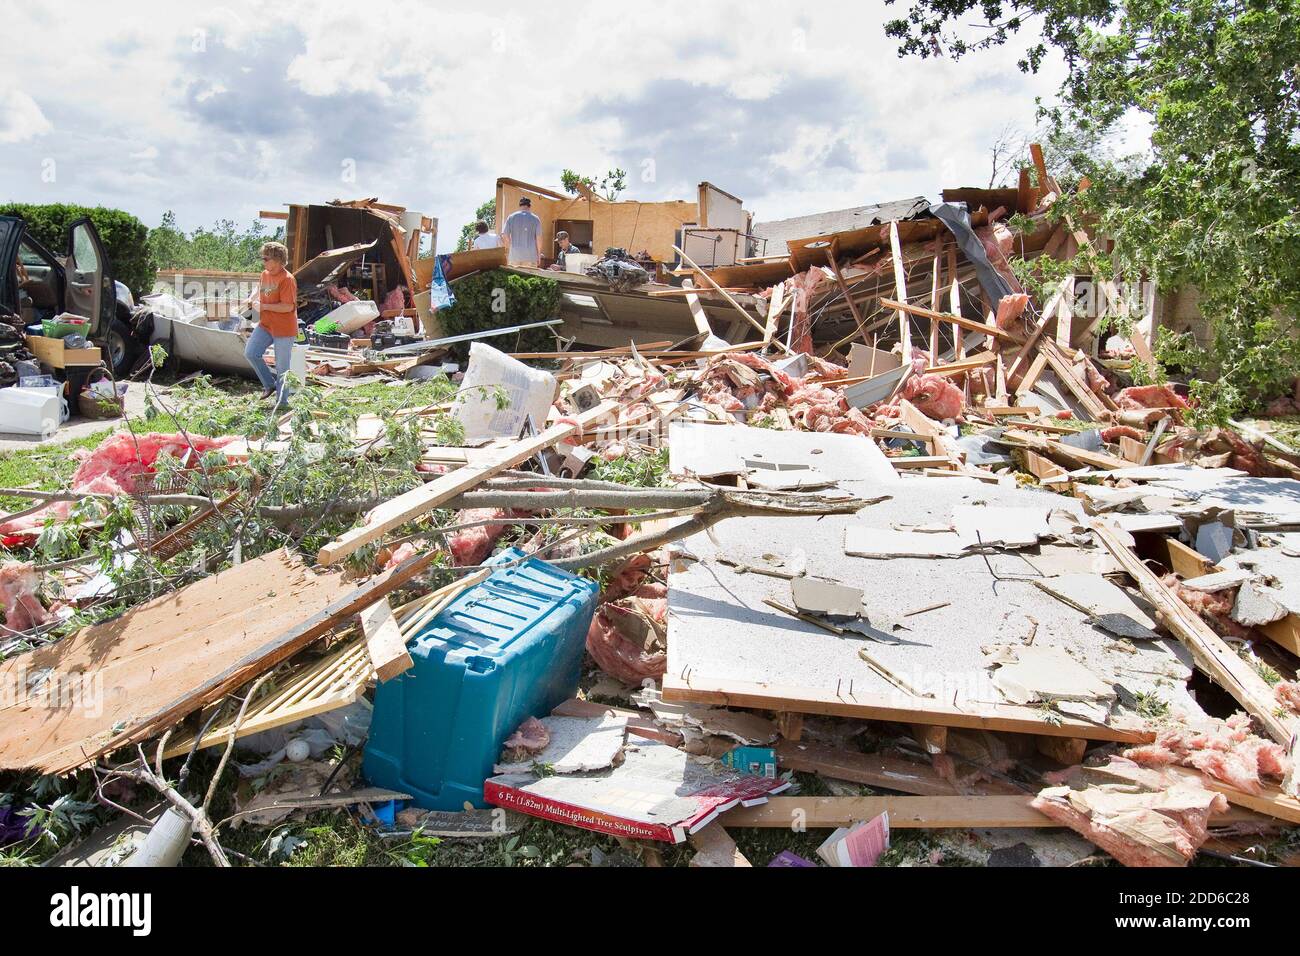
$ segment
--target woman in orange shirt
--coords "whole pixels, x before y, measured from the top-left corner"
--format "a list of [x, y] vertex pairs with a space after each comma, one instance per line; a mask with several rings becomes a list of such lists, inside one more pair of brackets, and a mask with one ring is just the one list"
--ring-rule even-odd
[[[264, 387], [263, 399], [276, 395], [278, 408], [286, 406], [285, 375], [289, 368], [298, 331], [296, 304], [297, 289], [295, 277], [286, 269], [288, 253], [286, 245], [276, 242], [267, 242], [260, 248], [264, 269], [261, 274], [259, 290], [260, 308], [260, 322], [247, 341], [245, 356]], [[270, 370], [264, 359], [265, 351], [274, 345], [275, 371]]]

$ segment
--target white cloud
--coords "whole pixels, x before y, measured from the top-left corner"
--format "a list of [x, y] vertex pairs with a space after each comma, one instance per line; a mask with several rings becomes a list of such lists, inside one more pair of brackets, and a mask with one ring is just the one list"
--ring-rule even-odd
[[[0, 177], [13, 199], [99, 203], [124, 207], [152, 225], [170, 208], [187, 228], [225, 217], [243, 221], [283, 203], [374, 196], [437, 216], [444, 250], [503, 175], [555, 186], [564, 166], [599, 175], [616, 164], [628, 169], [632, 198], [690, 198], [703, 178], [738, 194], [761, 219], [777, 218], [987, 182], [987, 145], [1008, 122], [1031, 128], [1035, 96], [1051, 96], [1056, 77], [1025, 77], [1017, 71], [1015, 45], [959, 61], [900, 59], [882, 24], [898, 13], [880, 0], [825, 3], [807, 19], [791, 8], [676, 0], [644, 8], [610, 8], [606, 2], [570, 2], [561, 9], [513, 0], [474, 5], [368, 0], [363, 9], [323, 7], [313, 0], [227, 0], [216, 8], [193, 0], [141, 0], [124, 10], [86, 0], [66, 4], [18, 6], [5, 25], [13, 38], [0, 65], [1, 128]], [[40, 39], [78, 22], [78, 70], [42, 53]], [[58, 181], [43, 181], [40, 163], [48, 156], [58, 161]], [[655, 181], [640, 180], [643, 161], [654, 160]], [[355, 162], [355, 181], [341, 178], [347, 159]]]
[[15, 89], [0, 90], [0, 143], [13, 144], [22, 143], [51, 131], [53, 127], [33, 98], [23, 90]]

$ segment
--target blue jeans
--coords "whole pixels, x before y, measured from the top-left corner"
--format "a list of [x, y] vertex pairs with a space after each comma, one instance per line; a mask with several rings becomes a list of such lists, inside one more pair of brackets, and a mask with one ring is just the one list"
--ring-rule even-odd
[[[295, 338], [291, 337], [274, 337], [264, 328], [259, 325], [251, 334], [246, 345], [245, 356], [265, 389], [277, 391], [277, 405], [286, 404], [285, 373], [289, 370]], [[274, 344], [275, 372], [270, 369], [263, 357], [266, 350]]]

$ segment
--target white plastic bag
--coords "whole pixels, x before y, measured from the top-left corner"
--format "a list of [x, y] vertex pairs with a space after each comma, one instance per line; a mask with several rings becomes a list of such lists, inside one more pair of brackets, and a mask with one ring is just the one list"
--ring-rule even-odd
[[497, 437], [519, 437], [530, 417], [538, 432], [544, 428], [550, 407], [556, 395], [557, 381], [550, 373], [532, 368], [481, 342], [472, 342], [469, 365], [453, 405], [453, 412], [464, 427], [467, 442], [474, 443]]

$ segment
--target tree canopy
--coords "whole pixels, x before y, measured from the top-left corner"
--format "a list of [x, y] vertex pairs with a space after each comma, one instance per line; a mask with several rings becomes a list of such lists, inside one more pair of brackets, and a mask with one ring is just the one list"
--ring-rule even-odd
[[[962, 57], [976, 50], [999, 47], [1021, 31], [1038, 31], [1018, 64], [1023, 71], [1038, 71], [1053, 48], [1063, 59], [1067, 72], [1056, 102], [1042, 108], [1047, 119], [1059, 129], [1074, 129], [1083, 135], [1071, 165], [1090, 180], [1090, 187], [1061, 205], [1095, 221], [1097, 230], [1115, 240], [1114, 265], [1131, 277], [1144, 273], [1163, 290], [1196, 287], [1202, 312], [1212, 322], [1213, 342], [1204, 351], [1164, 334], [1157, 351], [1165, 359], [1201, 366], [1208, 380], [1192, 384], [1207, 416], [1219, 419], [1287, 387], [1300, 370], [1300, 351], [1292, 325], [1300, 309], [1300, 0], [913, 0], [904, 17], [887, 22], [886, 33], [900, 40], [899, 55]], [[1150, 129], [1150, 144], [1128, 163], [1116, 163], [1087, 148], [1130, 122]]]

